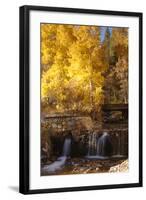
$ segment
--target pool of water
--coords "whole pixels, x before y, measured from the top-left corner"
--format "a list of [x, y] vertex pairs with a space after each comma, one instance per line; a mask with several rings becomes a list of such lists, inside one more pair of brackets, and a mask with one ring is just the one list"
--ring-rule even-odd
[[78, 174], [97, 173], [103, 173], [110, 172], [111, 167], [117, 166], [118, 165], [125, 161], [125, 158], [123, 157], [116, 157], [108, 158], [108, 157], [104, 159], [100, 157], [100, 158], [97, 159], [97, 156], [91, 156], [93, 157], [78, 158], [74, 158], [60, 157], [55, 161], [51, 163], [47, 164], [41, 166], [41, 174], [42, 176], [49, 175], [61, 175]]

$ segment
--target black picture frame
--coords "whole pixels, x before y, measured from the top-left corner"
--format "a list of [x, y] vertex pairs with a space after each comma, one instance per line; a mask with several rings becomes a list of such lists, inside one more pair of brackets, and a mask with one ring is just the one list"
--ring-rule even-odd
[[[20, 190], [19, 188], [20, 193], [24, 194], [45, 193], [59, 192], [78, 191], [89, 190], [108, 189], [121, 188], [138, 187], [142, 186], [142, 131], [142, 20], [143, 18], [142, 13], [134, 12], [111, 11], [103, 10], [94, 10], [74, 8], [53, 7], [35, 6], [21, 6], [20, 9], [20, 25], [19, 23], [20, 31], [20, 89], [20, 132], [19, 136], [20, 140], [20, 147], [19, 151], [20, 155], [20, 172], [19, 176], [20, 176], [19, 182]], [[29, 176], [30, 178], [29, 169], [29, 130], [30, 126], [29, 117], [29, 110], [30, 106], [29, 99], [29, 90], [30, 86], [29, 73], [30, 75], [29, 68], [29, 62], [30, 58], [29, 53], [29, 44], [30, 40], [29, 35], [29, 25], [30, 11], [32, 10], [53, 12], [52, 11], [60, 12], [75, 13], [94, 14], [118, 16], [122, 16], [139, 17], [139, 183], [120, 184], [108, 185], [86, 186], [76, 187], [43, 189], [39, 189], [31, 190], [29, 187]]]

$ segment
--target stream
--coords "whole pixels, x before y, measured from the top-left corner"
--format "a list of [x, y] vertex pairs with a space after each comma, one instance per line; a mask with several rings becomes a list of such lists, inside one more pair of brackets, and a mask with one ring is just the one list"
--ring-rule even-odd
[[111, 140], [109, 134], [105, 132], [97, 139], [97, 138], [94, 132], [93, 133], [89, 138], [88, 150], [88, 154], [85, 157], [81, 158], [70, 158], [71, 146], [71, 138], [69, 137], [65, 138], [63, 147], [62, 151], [62, 155], [57, 158], [54, 162], [47, 164], [41, 166], [41, 175], [49, 175], [76, 174], [97, 173], [109, 172], [112, 166], [120, 165], [120, 164], [125, 161], [126, 158], [122, 155], [112, 155], [112, 145]]

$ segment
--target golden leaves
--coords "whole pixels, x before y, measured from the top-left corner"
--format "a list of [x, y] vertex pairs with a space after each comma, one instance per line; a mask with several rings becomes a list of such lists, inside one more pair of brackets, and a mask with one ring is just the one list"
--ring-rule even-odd
[[[105, 70], [106, 65], [103, 61], [99, 35], [99, 28], [91, 26], [60, 25], [46, 24], [41, 24], [41, 66], [45, 65], [47, 67], [42, 71], [41, 84], [41, 97], [42, 101], [46, 103], [49, 107], [54, 107], [57, 111], [65, 110], [69, 110], [90, 111], [93, 109], [91, 99], [96, 107], [94, 109], [98, 108], [102, 100], [103, 93], [102, 92], [102, 88], [104, 79], [101, 72]], [[90, 86], [91, 80], [93, 84], [92, 91]]]

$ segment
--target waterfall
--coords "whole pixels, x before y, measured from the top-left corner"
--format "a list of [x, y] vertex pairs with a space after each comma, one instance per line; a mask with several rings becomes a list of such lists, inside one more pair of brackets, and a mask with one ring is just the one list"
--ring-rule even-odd
[[46, 170], [46, 172], [53, 173], [58, 170], [61, 170], [65, 164], [67, 159], [67, 155], [68, 156], [70, 155], [71, 147], [71, 138], [65, 138], [65, 140], [63, 146], [62, 156], [58, 157], [56, 161], [46, 166], [42, 169], [45, 173]]
[[89, 135], [88, 149], [88, 153], [87, 157], [90, 158], [96, 158], [103, 159], [109, 156], [111, 156], [112, 152], [112, 145], [110, 135], [106, 132], [104, 132], [97, 140], [97, 136], [96, 132], [93, 132], [93, 133]]
[[71, 138], [66, 138], [64, 142], [63, 149], [62, 156], [69, 156], [70, 155], [71, 147]]
[[122, 141], [121, 134], [122, 133], [118, 133], [117, 146], [115, 153], [115, 155], [113, 155], [113, 157], [118, 158], [122, 157], [120, 158], [127, 156], [123, 154], [124, 150], [124, 145], [123, 147], [124, 143], [123, 145], [124, 141], [122, 143], [121, 139]]
[[112, 145], [110, 135], [106, 132], [105, 132], [101, 135], [103, 136], [100, 136], [97, 142], [97, 155], [102, 156], [111, 156], [112, 152]]
[[97, 141], [96, 132], [93, 132], [90, 136], [89, 134], [89, 138], [88, 151], [88, 156], [93, 155], [97, 154], [96, 153], [97, 145]]

